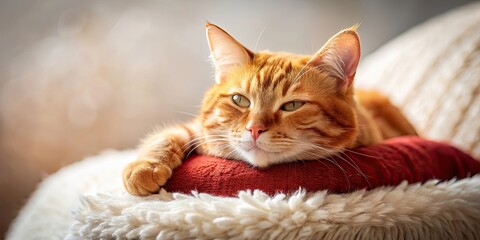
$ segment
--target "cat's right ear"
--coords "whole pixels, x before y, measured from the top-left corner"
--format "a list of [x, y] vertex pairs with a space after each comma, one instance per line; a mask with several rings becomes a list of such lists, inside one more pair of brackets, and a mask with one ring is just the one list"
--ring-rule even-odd
[[206, 33], [211, 55], [215, 68], [215, 73], [216, 82], [219, 83], [226, 81], [226, 78], [229, 72], [232, 68], [244, 65], [251, 61], [252, 61], [254, 54], [250, 51], [244, 47], [236, 40], [221, 28], [213, 24], [207, 22], [206, 27]]

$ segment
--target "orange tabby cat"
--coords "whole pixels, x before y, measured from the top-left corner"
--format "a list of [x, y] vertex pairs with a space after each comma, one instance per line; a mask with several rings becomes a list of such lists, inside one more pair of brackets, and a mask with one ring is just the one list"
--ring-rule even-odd
[[144, 140], [140, 147], [139, 159], [127, 165], [123, 175], [124, 185], [128, 192], [135, 195], [146, 195], [158, 192], [172, 174], [172, 170], [178, 166], [191, 150], [201, 154], [245, 161], [256, 167], [265, 167], [274, 164], [299, 160], [312, 160], [336, 154], [348, 148], [378, 143], [386, 138], [403, 135], [416, 135], [415, 130], [397, 108], [390, 104], [387, 98], [375, 92], [358, 92], [355, 96], [352, 85], [360, 57], [360, 45], [355, 26], [340, 32], [334, 36], [313, 56], [303, 56], [285, 53], [251, 52], [218, 26], [207, 24], [206, 29], [208, 41], [216, 73], [216, 84], [206, 93], [199, 117], [190, 123], [166, 129], [152, 134]]

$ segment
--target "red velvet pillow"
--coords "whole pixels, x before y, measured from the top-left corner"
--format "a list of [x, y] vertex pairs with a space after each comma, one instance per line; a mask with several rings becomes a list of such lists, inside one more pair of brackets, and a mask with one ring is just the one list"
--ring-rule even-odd
[[241, 161], [229, 160], [205, 156], [192, 156], [176, 169], [165, 187], [167, 191], [189, 193], [193, 190], [223, 196], [233, 196], [241, 190], [252, 189], [259, 189], [269, 194], [280, 192], [288, 193], [303, 188], [309, 191], [326, 190], [337, 193], [343, 193], [361, 189], [370, 189], [385, 185], [397, 185], [402, 181], [407, 179], [409, 183], [420, 182], [432, 179], [448, 180], [454, 178], [464, 178], [480, 172], [480, 162], [463, 152], [447, 144], [409, 136], [390, 139], [381, 144], [358, 148], [331, 159], [321, 159], [317, 161], [304, 161], [275, 165], [265, 169], [255, 168]]

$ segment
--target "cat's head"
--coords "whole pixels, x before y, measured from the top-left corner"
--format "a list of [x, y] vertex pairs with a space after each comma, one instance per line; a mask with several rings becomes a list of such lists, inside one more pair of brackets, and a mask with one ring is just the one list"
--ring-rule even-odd
[[255, 166], [263, 167], [278, 163], [299, 160], [314, 160], [335, 154], [354, 144], [358, 133], [357, 119], [355, 111], [352, 84], [360, 56], [360, 45], [355, 26], [340, 32], [334, 36], [313, 56], [303, 56], [284, 53], [258, 52], [251, 52], [218, 26], [208, 23], [206, 27], [207, 36], [215, 71], [216, 84], [208, 91], [204, 99], [201, 112], [204, 140], [202, 149], [209, 154], [226, 158], [244, 160]]

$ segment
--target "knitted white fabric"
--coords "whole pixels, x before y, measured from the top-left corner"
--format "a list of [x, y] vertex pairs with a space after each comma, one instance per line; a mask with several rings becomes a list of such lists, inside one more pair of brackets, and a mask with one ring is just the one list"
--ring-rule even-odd
[[357, 87], [379, 89], [392, 99], [395, 104], [399, 106], [423, 136], [440, 140], [446, 140], [479, 158], [480, 155], [480, 4], [476, 2], [434, 18], [412, 29], [391, 41], [370, 55], [361, 63], [356, 76], [356, 83]]

